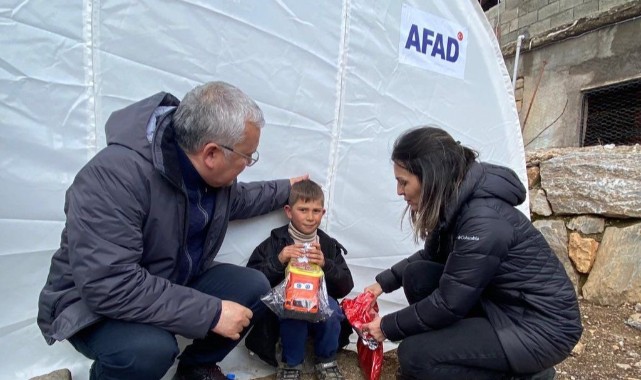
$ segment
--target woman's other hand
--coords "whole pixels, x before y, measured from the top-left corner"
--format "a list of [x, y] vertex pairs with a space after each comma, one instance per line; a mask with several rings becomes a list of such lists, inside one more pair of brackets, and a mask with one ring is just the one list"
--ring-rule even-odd
[[380, 326], [381, 322], [381, 318], [382, 317], [378, 316], [370, 322], [362, 325], [361, 329], [363, 333], [368, 334], [379, 342], [383, 342], [386, 338], [382, 331]]
[[367, 292], [372, 293], [377, 299], [383, 292], [382, 288], [380, 284], [376, 282], [376, 283], [370, 285], [365, 288], [364, 291]]

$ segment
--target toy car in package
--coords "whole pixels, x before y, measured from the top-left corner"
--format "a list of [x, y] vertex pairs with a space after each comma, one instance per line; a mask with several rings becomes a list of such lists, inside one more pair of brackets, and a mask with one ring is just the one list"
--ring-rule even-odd
[[[329, 307], [326, 286], [322, 269], [316, 264], [309, 263], [308, 258], [304, 256], [295, 260], [290, 260], [285, 273], [285, 279], [261, 299], [278, 317], [305, 320], [312, 322], [318, 322], [326, 319], [333, 313]], [[307, 244], [305, 250], [309, 249]]]

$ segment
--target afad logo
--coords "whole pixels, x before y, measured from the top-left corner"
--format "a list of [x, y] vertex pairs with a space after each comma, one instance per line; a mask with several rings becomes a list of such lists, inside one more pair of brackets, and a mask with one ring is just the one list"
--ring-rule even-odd
[[442, 59], [450, 62], [454, 62], [458, 61], [460, 48], [459, 43], [463, 41], [464, 35], [462, 31], [458, 31], [456, 38], [450, 37], [424, 27], [420, 28], [416, 24], [412, 24], [409, 30], [405, 45], [405, 49], [414, 50], [419, 53]]
[[399, 38], [399, 62], [417, 67], [421, 69], [461, 79], [465, 78], [465, 73], [467, 53], [467, 46], [469, 38], [468, 29], [464, 26], [452, 20], [442, 18], [430, 13], [403, 4], [401, 18]]

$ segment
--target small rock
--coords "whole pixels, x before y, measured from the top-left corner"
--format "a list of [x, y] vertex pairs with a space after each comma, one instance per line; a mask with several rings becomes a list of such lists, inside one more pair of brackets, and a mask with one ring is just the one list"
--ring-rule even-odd
[[634, 328], [641, 330], [641, 313], [636, 313], [631, 315], [627, 321], [625, 321], [626, 324]]
[[582, 355], [585, 349], [585, 344], [580, 342], [578, 342], [573, 349], [571, 353], [572, 356], [577, 356]]
[[639, 368], [641, 368], [641, 361], [639, 361], [635, 363], [634, 362], [633, 366]]
[[616, 365], [617, 367], [622, 369], [627, 370], [631, 369], [631, 366], [627, 364], [616, 363]]
[[612, 348], [613, 351], [616, 351], [620, 349], [619, 346], [615, 345], [613, 345]]
[[628, 356], [635, 358], [639, 357], [639, 354], [637, 352], [633, 351], [629, 351], [628, 354]]
[[29, 380], [70, 380], [72, 379], [71, 374], [69, 370], [65, 368], [66, 369], [62, 369], [54, 371], [48, 374], [34, 377]]
[[634, 308], [635, 312], [641, 313], [641, 303], [637, 303]]

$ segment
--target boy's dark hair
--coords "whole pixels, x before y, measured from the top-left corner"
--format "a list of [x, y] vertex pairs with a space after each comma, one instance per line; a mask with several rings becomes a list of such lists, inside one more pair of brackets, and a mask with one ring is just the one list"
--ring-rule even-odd
[[324, 194], [321, 187], [315, 182], [311, 180], [307, 179], [295, 183], [292, 185], [288, 202], [289, 206], [293, 206], [297, 201], [301, 200], [305, 202], [320, 200], [322, 205], [324, 205]]

